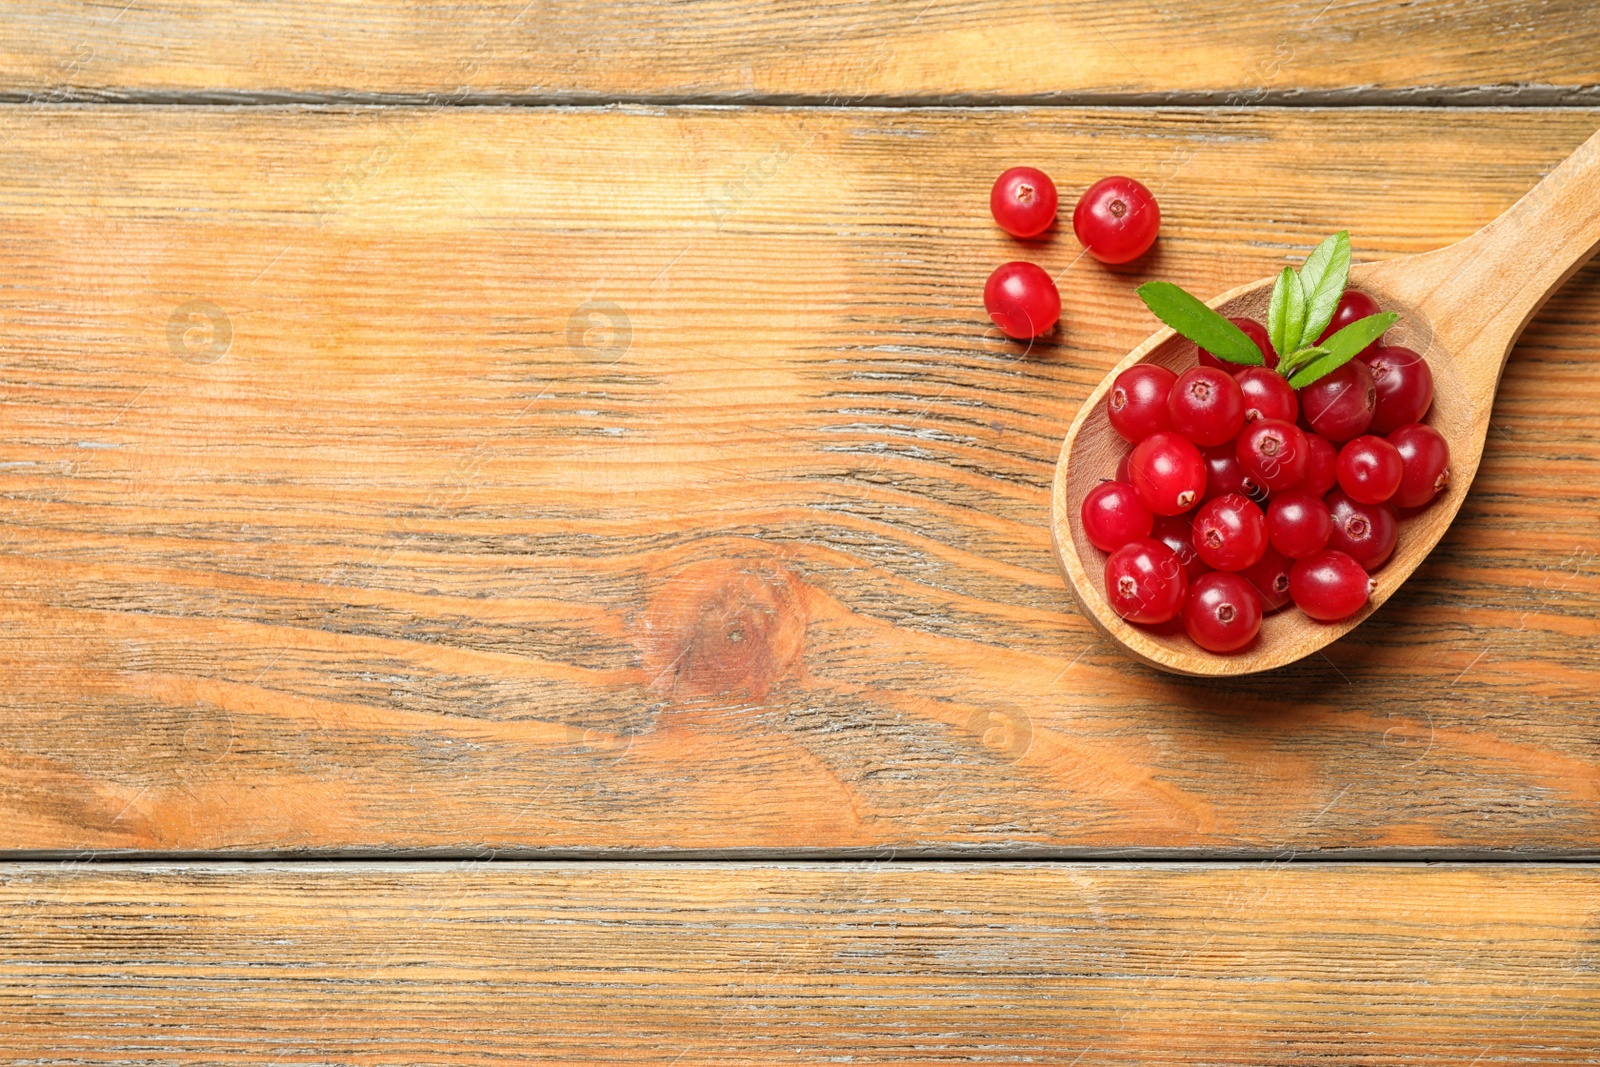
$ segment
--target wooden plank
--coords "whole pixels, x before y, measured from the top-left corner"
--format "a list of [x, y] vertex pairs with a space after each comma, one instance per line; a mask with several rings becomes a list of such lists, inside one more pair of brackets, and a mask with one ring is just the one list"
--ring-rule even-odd
[[1270, 6], [1240, 0], [1142, 5], [1137, 11], [1110, 0], [1041, 4], [1015, 0], [831, 0], [802, 4], [591, 0], [531, 5], [522, 0], [475, 0], [443, 6], [419, 2], [151, 0], [44, 0], [11, 8], [0, 20], [0, 92], [36, 98], [136, 99], [185, 93], [298, 99], [379, 96], [458, 102], [513, 96], [534, 99], [906, 100], [1012, 97], [1125, 99], [1198, 93], [1216, 104], [1342, 99], [1377, 93], [1397, 101], [1595, 102], [1600, 92], [1592, 7], [1586, 0], [1440, 0], [1396, 5], [1357, 0], [1305, 0]]
[[1266, 866], [1245, 868], [946, 865], [807, 866], [342, 864], [305, 866], [101, 867], [6, 866], [0, 873], [0, 1062], [45, 1065], [536, 1063], [1032, 1063], [1098, 1065], [1235, 1064], [1593, 1064], [1600, 1049], [1600, 974], [1592, 964], [1600, 885], [1595, 867]]
[[[905, 849], [1586, 850], [1600, 837], [1600, 548], [1600, 360], [1600, 270], [1585, 270], [1538, 317], [1509, 364], [1479, 482], [1433, 563], [1357, 634], [1289, 671], [1222, 684], [1160, 676], [1111, 652], [1070, 605], [1047, 541], [1048, 489], [1061, 433], [1103, 370], [1151, 329], [1132, 287], [1155, 274], [1207, 293], [1269, 273], [1342, 225], [1365, 258], [1453, 241], [1497, 213], [1600, 124], [1600, 112], [1267, 111], [362, 110], [48, 109], [16, 120], [0, 162], [0, 411], [0, 849]], [[1082, 259], [1070, 234], [1027, 247], [1004, 238], [986, 217], [987, 182], [1017, 158], [1043, 162], [1070, 190], [1109, 170], [1146, 176], [1163, 201], [1168, 228], [1149, 262], [1114, 272]], [[985, 328], [978, 293], [991, 266], [1022, 254], [1061, 274], [1068, 326], [1030, 353]]]

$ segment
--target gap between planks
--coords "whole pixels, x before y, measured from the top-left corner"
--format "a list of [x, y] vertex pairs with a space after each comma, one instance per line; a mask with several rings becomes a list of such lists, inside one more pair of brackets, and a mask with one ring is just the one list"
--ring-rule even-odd
[[1297, 867], [1546, 866], [1580, 866], [1600, 864], [1600, 852], [1540, 853], [1525, 854], [1507, 850], [1350, 850], [1333, 853], [1274, 853], [1197, 850], [1189, 852], [1140, 851], [1111, 854], [1069, 849], [969, 853], [881, 849], [856, 852], [805, 853], [747, 850], [692, 850], [638, 853], [610, 849], [582, 853], [523, 850], [419, 850], [388, 852], [349, 850], [322, 853], [163, 851], [98, 852], [59, 850], [0, 851], [0, 867], [77, 863], [121, 867], [168, 864], [215, 867], [237, 864], [256, 866], [402, 867], [408, 865], [483, 864], [560, 867], [615, 865], [715, 867], [729, 869], [779, 866], [832, 867], [875, 867], [890, 864], [903, 867], [1050, 866], [1249, 869], [1293, 865]]
[[1578, 87], [1540, 86], [1427, 87], [1373, 90], [1361, 89], [1258, 91], [1243, 90], [1160, 93], [1121, 92], [897, 94], [740, 94], [736, 93], [646, 94], [547, 93], [533, 94], [430, 92], [423, 93], [323, 92], [210, 90], [159, 91], [86, 90], [63, 88], [26, 92], [0, 91], [0, 107], [80, 104], [93, 105], [171, 107], [256, 107], [317, 106], [499, 108], [600, 108], [617, 106], [854, 109], [914, 110], [1020, 108], [1225, 108], [1229, 109], [1328, 108], [1546, 109], [1585, 108], [1600, 105], [1600, 84]]

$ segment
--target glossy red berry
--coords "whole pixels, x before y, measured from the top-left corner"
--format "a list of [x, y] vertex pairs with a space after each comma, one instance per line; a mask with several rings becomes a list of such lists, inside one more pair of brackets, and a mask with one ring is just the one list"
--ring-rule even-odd
[[[1240, 317], [1230, 317], [1230, 321], [1240, 328], [1256, 345], [1262, 354], [1265, 368], [1269, 369], [1276, 368], [1278, 361], [1278, 355], [1271, 343], [1267, 330], [1261, 325], [1253, 320]], [[1240, 365], [1219, 359], [1203, 348], [1198, 350], [1198, 358], [1201, 365], [1234, 373], [1240, 370]]]
[[1131, 456], [1131, 451], [1122, 455], [1117, 464], [1115, 480], [1127, 484], [1131, 484], [1131, 481], [1128, 470]]
[[1167, 545], [1175, 554], [1184, 568], [1187, 577], [1190, 581], [1211, 570], [1200, 558], [1193, 545], [1191, 520], [1185, 515], [1156, 517], [1150, 537]]
[[1338, 459], [1338, 480], [1340, 488], [1356, 501], [1367, 504], [1380, 504], [1388, 501], [1399, 487], [1403, 472], [1402, 460], [1396, 448], [1383, 438], [1364, 434], [1346, 443], [1340, 451]]
[[1236, 455], [1244, 474], [1256, 483], [1274, 491], [1293, 487], [1305, 477], [1309, 453], [1306, 435], [1292, 423], [1274, 419], [1264, 419], [1249, 423], [1239, 435], [1235, 447]]
[[1184, 568], [1172, 550], [1160, 542], [1147, 538], [1126, 545], [1111, 554], [1105, 567], [1105, 586], [1108, 604], [1119, 616], [1131, 622], [1153, 624], [1167, 622], [1179, 613], [1187, 591], [1187, 580]]
[[1260, 560], [1236, 573], [1247, 582], [1260, 598], [1263, 610], [1269, 612], [1278, 610], [1290, 601], [1289, 574], [1293, 562], [1269, 545]]
[[1368, 600], [1372, 586], [1370, 577], [1350, 555], [1336, 550], [1326, 550], [1295, 563], [1290, 572], [1290, 591], [1295, 605], [1312, 618], [1329, 622], [1341, 620], [1360, 610]]
[[1192, 367], [1178, 376], [1168, 396], [1168, 414], [1172, 429], [1197, 445], [1206, 446], [1220, 445], [1234, 438], [1244, 423], [1244, 396], [1238, 384], [1228, 372], [1206, 367]]
[[1418, 353], [1406, 347], [1381, 345], [1362, 354], [1372, 376], [1376, 393], [1376, 405], [1368, 432], [1386, 435], [1401, 426], [1421, 420], [1431, 405], [1433, 394], [1433, 378], [1428, 364]]
[[1368, 366], [1358, 359], [1353, 359], [1337, 369], [1301, 389], [1299, 395], [1302, 416], [1315, 432], [1335, 443], [1342, 443], [1365, 432], [1370, 424], [1376, 403], [1376, 392]]
[[1198, 450], [1192, 443], [1175, 433], [1164, 430], [1147, 436], [1135, 448], [1128, 464], [1131, 481], [1141, 500], [1155, 515], [1175, 515], [1188, 510], [1198, 504], [1206, 484], [1206, 466]]
[[1156, 239], [1160, 224], [1160, 210], [1154, 197], [1144, 185], [1131, 178], [1114, 176], [1099, 180], [1084, 192], [1077, 203], [1073, 219], [1076, 236], [1094, 258], [1108, 264], [1125, 263], [1145, 253]]
[[1021, 238], [1035, 237], [1049, 227], [1056, 215], [1058, 203], [1057, 190], [1052, 180], [1040, 170], [1030, 167], [1014, 167], [1003, 172], [995, 182], [991, 192], [991, 212], [998, 225], [1008, 233]]
[[1318, 434], [1306, 433], [1308, 455], [1306, 472], [1298, 488], [1320, 497], [1327, 493], [1337, 482], [1337, 448]]
[[1294, 559], [1305, 558], [1325, 548], [1332, 532], [1332, 519], [1329, 509], [1320, 497], [1302, 489], [1296, 489], [1279, 495], [1269, 503], [1266, 514], [1269, 540], [1272, 547], [1285, 556]]
[[1059, 319], [1061, 307], [1059, 293], [1049, 274], [1035, 264], [1021, 261], [1013, 261], [997, 267], [990, 276], [984, 288], [984, 304], [992, 320], [1007, 336], [1017, 339], [1031, 339], [1048, 332]]
[[1398, 507], [1412, 508], [1426, 505], [1450, 483], [1449, 446], [1443, 435], [1428, 425], [1418, 423], [1400, 427], [1389, 434], [1387, 439], [1396, 449], [1402, 461], [1403, 472], [1399, 486], [1389, 502]]
[[1275, 419], [1294, 423], [1298, 415], [1299, 405], [1295, 392], [1286, 379], [1274, 371], [1259, 367], [1251, 367], [1234, 374], [1245, 400], [1245, 418], [1247, 423], [1260, 419]]
[[1238, 575], [1225, 572], [1211, 572], [1197, 579], [1188, 592], [1182, 611], [1184, 629], [1195, 643], [1212, 652], [1227, 653], [1236, 651], [1251, 643], [1259, 631], [1262, 619], [1262, 606], [1250, 584]]
[[1256, 504], [1237, 494], [1230, 494], [1205, 503], [1196, 514], [1193, 524], [1193, 540], [1196, 550], [1207, 565], [1219, 570], [1238, 571], [1258, 561], [1267, 549], [1267, 538], [1264, 514]]
[[1171, 429], [1168, 407], [1169, 394], [1177, 376], [1173, 371], [1159, 365], [1144, 363], [1129, 368], [1117, 377], [1107, 397], [1107, 413], [1113, 429], [1126, 440], [1136, 443], [1153, 433]]
[[[1347, 289], [1341, 297], [1329, 325], [1320, 336], [1317, 343], [1321, 343], [1345, 327], [1363, 318], [1380, 313], [1381, 309], [1374, 299], [1361, 292]], [[1374, 351], [1381, 343], [1381, 338], [1362, 351], [1358, 358], [1362, 358]]]
[[1365, 504], [1355, 500], [1341, 490], [1335, 489], [1325, 500], [1330, 512], [1332, 527], [1327, 547], [1348, 554], [1368, 572], [1377, 570], [1390, 558], [1396, 545], [1398, 528], [1395, 512], [1388, 504]]
[[1154, 518], [1152, 514], [1139, 499], [1132, 486], [1121, 482], [1101, 482], [1086, 494], [1081, 509], [1082, 523], [1090, 542], [1103, 551], [1111, 552], [1133, 541], [1150, 536]]
[[1268, 496], [1267, 489], [1246, 476], [1236, 456], [1232, 442], [1200, 450], [1207, 466], [1207, 483], [1202, 502], [1231, 493], [1238, 493], [1259, 504], [1264, 502]]

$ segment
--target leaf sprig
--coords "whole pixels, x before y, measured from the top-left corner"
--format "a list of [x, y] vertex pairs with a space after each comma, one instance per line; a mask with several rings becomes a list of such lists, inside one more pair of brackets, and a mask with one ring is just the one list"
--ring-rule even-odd
[[[1286, 266], [1275, 282], [1269, 308], [1267, 330], [1270, 341], [1280, 358], [1275, 370], [1299, 390], [1344, 365], [1391, 327], [1401, 316], [1387, 311], [1351, 323], [1318, 344], [1317, 339], [1328, 328], [1346, 286], [1351, 259], [1348, 231], [1341, 231], [1319, 242], [1298, 271]], [[1221, 360], [1248, 366], [1263, 366], [1263, 355], [1252, 340], [1230, 320], [1178, 286], [1167, 282], [1150, 282], [1137, 288], [1138, 295], [1161, 321]]]

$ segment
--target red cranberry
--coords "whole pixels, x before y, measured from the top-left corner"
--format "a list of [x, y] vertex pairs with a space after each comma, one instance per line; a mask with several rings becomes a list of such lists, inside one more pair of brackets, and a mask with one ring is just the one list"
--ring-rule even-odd
[[1247, 422], [1263, 419], [1275, 419], [1293, 423], [1298, 416], [1299, 406], [1295, 391], [1285, 378], [1273, 371], [1259, 367], [1251, 367], [1234, 374], [1245, 399], [1245, 418]]
[[1420, 507], [1428, 503], [1450, 483], [1449, 446], [1442, 434], [1426, 424], [1415, 423], [1397, 428], [1386, 439], [1394, 446], [1401, 457], [1403, 472], [1400, 484], [1390, 501], [1395, 506], [1409, 508]]
[[1201, 450], [1207, 469], [1207, 486], [1202, 498], [1202, 502], [1230, 493], [1239, 493], [1258, 503], [1264, 502], [1268, 496], [1268, 490], [1245, 475], [1236, 455], [1232, 442]]
[[1329, 509], [1320, 497], [1302, 489], [1297, 489], [1279, 495], [1272, 500], [1267, 509], [1267, 525], [1269, 540], [1273, 548], [1285, 556], [1295, 559], [1307, 557], [1323, 549], [1332, 534], [1332, 519]]
[[1383, 438], [1365, 435], [1347, 442], [1341, 450], [1338, 459], [1338, 481], [1341, 488], [1356, 501], [1367, 504], [1381, 504], [1390, 499], [1400, 484], [1403, 472], [1402, 460], [1396, 448]]
[[1356, 358], [1300, 390], [1301, 413], [1314, 431], [1337, 444], [1364, 433], [1371, 422], [1376, 402], [1375, 388], [1367, 365]]
[[[1272, 345], [1266, 328], [1251, 319], [1239, 317], [1230, 317], [1230, 321], [1240, 328], [1256, 345], [1262, 354], [1265, 368], [1272, 369], [1276, 367], [1278, 362], [1278, 354]], [[1199, 364], [1234, 373], [1239, 370], [1239, 365], [1216, 357], [1206, 350], [1198, 349]]]
[[1264, 515], [1256, 504], [1237, 494], [1229, 494], [1206, 503], [1198, 511], [1193, 522], [1193, 539], [1196, 550], [1206, 564], [1218, 570], [1237, 571], [1249, 566], [1259, 560], [1268, 546]]
[[1219, 445], [1234, 438], [1244, 423], [1244, 396], [1238, 384], [1228, 372], [1206, 367], [1193, 367], [1179, 375], [1168, 396], [1168, 413], [1172, 429], [1197, 445], [1208, 446]]
[[1291, 423], [1281, 420], [1265, 419], [1249, 423], [1238, 437], [1235, 448], [1237, 457], [1244, 474], [1271, 492], [1292, 487], [1304, 479], [1309, 452], [1305, 434]]
[[1077, 203], [1073, 220], [1076, 236], [1094, 258], [1108, 264], [1124, 263], [1143, 255], [1157, 238], [1160, 222], [1160, 212], [1156, 200], [1144, 185], [1130, 178], [1113, 176], [1102, 179], [1089, 187]]
[[1260, 560], [1238, 572], [1239, 576], [1249, 583], [1260, 598], [1264, 610], [1269, 612], [1278, 610], [1290, 601], [1289, 578], [1292, 561], [1269, 545]]
[[1298, 488], [1320, 497], [1327, 493], [1337, 482], [1337, 449], [1323, 437], [1314, 433], [1306, 433], [1308, 457], [1306, 473]]
[[1115, 479], [1116, 481], [1131, 484], [1131, 480], [1128, 471], [1131, 451], [1122, 455], [1118, 462]]
[[1049, 274], [1035, 264], [1021, 261], [1014, 261], [998, 266], [990, 276], [984, 288], [984, 304], [992, 320], [1007, 336], [1017, 339], [1032, 339], [1049, 331], [1059, 319], [1061, 307], [1059, 293]]
[[1126, 440], [1136, 443], [1153, 433], [1171, 429], [1168, 411], [1168, 396], [1177, 377], [1171, 370], [1155, 364], [1141, 363], [1127, 369], [1116, 378], [1107, 397], [1107, 413], [1113, 429]]
[[1031, 167], [1013, 167], [1002, 173], [991, 190], [991, 211], [996, 221], [1007, 233], [1023, 238], [1035, 237], [1049, 227], [1056, 215], [1058, 202], [1057, 191], [1052, 180], [1041, 171]]
[[1342, 551], [1326, 550], [1295, 563], [1290, 572], [1290, 592], [1297, 607], [1312, 618], [1329, 622], [1341, 620], [1360, 610], [1370, 596], [1372, 581], [1356, 560]]
[[1148, 509], [1158, 515], [1174, 515], [1189, 510], [1199, 501], [1206, 485], [1206, 466], [1198, 450], [1192, 443], [1175, 433], [1164, 431], [1149, 435], [1135, 447], [1129, 463], [1129, 471], [1134, 488]]
[[1157, 624], [1172, 620], [1181, 609], [1187, 589], [1187, 580], [1183, 566], [1170, 548], [1160, 542], [1147, 538], [1126, 545], [1111, 554], [1106, 563], [1105, 586], [1109, 606], [1121, 617], [1134, 623]]
[[1376, 405], [1369, 431], [1375, 434], [1387, 434], [1401, 426], [1421, 420], [1431, 405], [1433, 394], [1433, 378], [1427, 362], [1414, 350], [1398, 346], [1379, 346], [1362, 354], [1372, 376], [1376, 392]]
[[1229, 653], [1244, 647], [1257, 637], [1262, 619], [1262, 608], [1256, 594], [1247, 582], [1238, 575], [1224, 572], [1213, 572], [1200, 577], [1190, 589], [1182, 609], [1182, 619], [1186, 632], [1195, 643], [1212, 652]]
[[[1381, 309], [1375, 300], [1363, 293], [1347, 289], [1341, 297], [1329, 325], [1319, 337], [1317, 343], [1320, 344], [1345, 327], [1361, 319], [1380, 313]], [[1363, 358], [1374, 351], [1381, 342], [1381, 337], [1361, 352], [1357, 358]]]
[[1083, 526], [1090, 542], [1103, 551], [1111, 552], [1132, 541], [1149, 537], [1153, 523], [1153, 516], [1140, 500], [1131, 485], [1115, 481], [1100, 483], [1086, 494], [1081, 510]]
[[1190, 581], [1211, 570], [1200, 558], [1193, 545], [1192, 523], [1186, 515], [1156, 517], [1150, 536], [1171, 548], [1185, 569], [1187, 577]]
[[1341, 490], [1334, 490], [1325, 498], [1333, 523], [1327, 547], [1348, 554], [1368, 572], [1378, 570], [1391, 556], [1397, 542], [1397, 520], [1393, 508], [1386, 504], [1365, 504], [1355, 500]]

